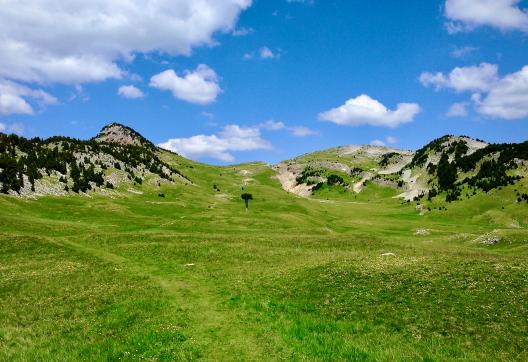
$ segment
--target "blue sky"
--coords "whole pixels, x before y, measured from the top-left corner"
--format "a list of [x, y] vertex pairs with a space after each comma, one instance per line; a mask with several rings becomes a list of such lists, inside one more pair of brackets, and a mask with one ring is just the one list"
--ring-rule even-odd
[[194, 159], [220, 164], [256, 160], [275, 162], [314, 150], [348, 144], [379, 144], [412, 150], [443, 134], [463, 134], [493, 142], [519, 142], [528, 139], [528, 68], [528, 2], [513, 0], [378, 1], [326, 0], [187, 0], [150, 2], [146, 9], [135, 1], [125, 9], [120, 2], [96, 0], [87, 4], [80, 0], [64, 5], [55, 0], [47, 0], [38, 5], [26, 0], [0, 7], [0, 54], [7, 54], [0, 59], [0, 131], [43, 137], [60, 134], [81, 138], [93, 137], [104, 124], [119, 121], [137, 130], [150, 140]]

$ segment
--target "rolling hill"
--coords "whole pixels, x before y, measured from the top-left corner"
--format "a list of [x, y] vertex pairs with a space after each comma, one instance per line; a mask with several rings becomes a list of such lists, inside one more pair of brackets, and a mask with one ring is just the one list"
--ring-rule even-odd
[[[7, 193], [0, 200], [0, 360], [370, 360], [527, 360], [528, 222], [526, 163], [526, 144], [492, 145], [465, 137], [444, 136], [415, 152], [368, 146], [345, 146], [308, 154], [271, 166], [258, 162], [224, 166], [202, 164], [156, 147], [134, 131], [113, 123], [91, 140], [83, 141], [60, 137], [41, 140], [2, 135], [0, 139], [2, 187]], [[247, 212], [241, 196], [244, 192], [253, 194]]]

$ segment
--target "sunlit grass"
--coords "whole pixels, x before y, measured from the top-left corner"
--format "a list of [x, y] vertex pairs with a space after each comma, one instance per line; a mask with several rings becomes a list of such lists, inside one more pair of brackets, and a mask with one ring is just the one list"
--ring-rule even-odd
[[[432, 211], [420, 216], [413, 204], [396, 201], [388, 189], [372, 186], [357, 198], [331, 190], [313, 199], [305, 199], [283, 192], [271, 169], [259, 163], [218, 168], [169, 156], [196, 184], [161, 187], [142, 185], [142, 196], [129, 193], [113, 199], [98, 195], [28, 200], [0, 197], [0, 360], [195, 360], [344, 360], [526, 360], [528, 356], [528, 271], [527, 242], [528, 208], [515, 202], [512, 187], [451, 204], [431, 204]], [[479, 244], [478, 237], [486, 233], [497, 233], [501, 241], [495, 245]], [[240, 194], [247, 191], [255, 197], [246, 213]], [[428, 230], [422, 235], [416, 235], [416, 230]]]

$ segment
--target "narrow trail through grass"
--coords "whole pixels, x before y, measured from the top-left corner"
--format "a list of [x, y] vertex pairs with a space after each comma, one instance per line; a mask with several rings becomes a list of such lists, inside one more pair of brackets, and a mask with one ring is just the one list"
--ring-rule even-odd
[[181, 273], [182, 268], [192, 268], [194, 265], [177, 265], [173, 273], [167, 273], [151, 264], [140, 264], [127, 258], [105, 250], [101, 248], [95, 248], [71, 241], [70, 238], [62, 237], [60, 238], [46, 238], [51, 243], [70, 248], [97, 257], [104, 261], [112, 263], [126, 272], [147, 278], [163, 289], [170, 301], [170, 308], [187, 314], [190, 319], [191, 330], [192, 334], [189, 342], [199, 348], [204, 359], [213, 361], [224, 360], [235, 354], [239, 360], [255, 361], [265, 359], [265, 354], [261, 349], [256, 336], [244, 326], [236, 323], [237, 319], [229, 315], [229, 310], [218, 303], [218, 296], [216, 292], [208, 287], [193, 273]]

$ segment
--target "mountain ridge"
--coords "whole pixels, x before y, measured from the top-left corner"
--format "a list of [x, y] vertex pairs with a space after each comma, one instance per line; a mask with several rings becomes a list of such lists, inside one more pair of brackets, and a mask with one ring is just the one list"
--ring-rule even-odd
[[[303, 197], [319, 197], [336, 198], [357, 196], [367, 189], [385, 188], [394, 191], [394, 197], [410, 201], [418, 201], [425, 197], [429, 199], [442, 195], [450, 202], [460, 199], [463, 194], [475, 194], [477, 190], [487, 191], [516, 183], [528, 175], [528, 142], [516, 144], [492, 144], [465, 136], [446, 135], [431, 141], [416, 151], [402, 150], [391, 147], [364, 145], [346, 145], [304, 154], [271, 166], [276, 173], [276, 177], [284, 190]], [[190, 168], [215, 166], [196, 163], [156, 146], [134, 129], [118, 123], [109, 123], [96, 136], [86, 141], [57, 136], [42, 140], [38, 138], [29, 140], [19, 136], [0, 134], [0, 190], [4, 193], [27, 196], [64, 195], [71, 193], [98, 191], [102, 193], [115, 194], [120, 185], [127, 190], [141, 185], [144, 181], [159, 186], [163, 181], [173, 185], [194, 183], [180, 169], [184, 167]]]

